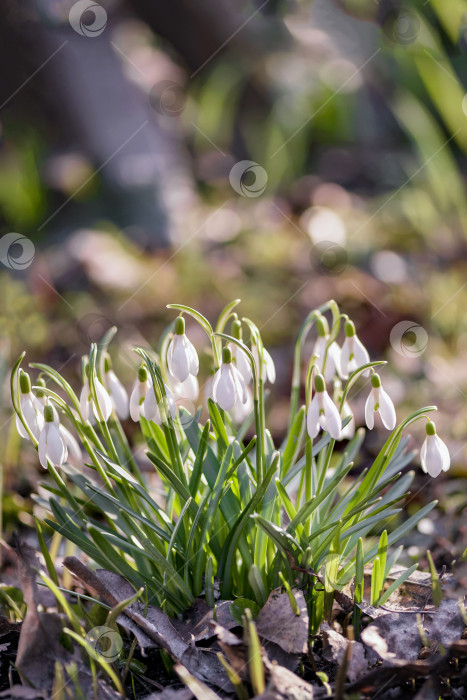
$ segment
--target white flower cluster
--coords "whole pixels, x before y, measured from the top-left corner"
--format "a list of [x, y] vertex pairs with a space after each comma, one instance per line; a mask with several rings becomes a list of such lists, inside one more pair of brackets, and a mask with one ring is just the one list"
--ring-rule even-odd
[[[155, 386], [147, 366], [141, 365], [130, 396], [112, 369], [109, 356], [105, 354], [101, 375], [90, 376], [89, 364], [86, 366], [79, 402], [81, 424], [98, 422], [105, 423], [112, 418], [152, 421], [160, 426], [165, 420], [176, 419], [178, 401], [196, 402], [199, 395], [199, 359], [195, 348], [186, 335], [184, 318], [180, 315], [175, 321], [173, 334], [165, 354], [161, 381]], [[322, 429], [334, 440], [352, 439], [355, 432], [355, 418], [341, 386], [351, 374], [364, 367], [360, 374], [371, 377], [371, 389], [365, 404], [365, 419], [368, 429], [373, 430], [377, 413], [384, 427], [392, 432], [396, 426], [396, 413], [393, 402], [382, 386], [380, 377], [371, 365], [368, 352], [357, 336], [353, 322], [346, 319], [344, 340], [341, 348], [336, 338], [331, 336], [326, 318], [319, 314], [316, 320], [317, 335], [310, 364], [315, 391], [308, 402], [306, 421], [308, 435], [313, 440]], [[237, 423], [241, 423], [252, 411], [255, 392], [254, 377], [259, 384], [274, 383], [276, 376], [274, 363], [269, 353], [253, 339], [250, 349], [242, 340], [242, 325], [234, 313], [231, 341], [222, 350], [222, 359], [216, 372], [206, 383], [206, 397], [211, 399]], [[34, 396], [29, 376], [21, 370], [19, 374], [21, 418], [16, 416], [17, 429], [22, 437], [33, 436], [38, 444], [40, 462], [45, 469], [48, 463], [59, 467], [68, 460], [81, 461], [81, 450], [75, 437], [60, 422], [56, 408], [50, 405], [44, 391], [45, 383], [40, 379]], [[421, 451], [421, 463], [424, 472], [434, 476], [449, 469], [450, 461], [448, 448], [436, 434], [434, 423], [428, 421], [426, 438]], [[332, 385], [332, 397], [328, 392], [327, 385]]]

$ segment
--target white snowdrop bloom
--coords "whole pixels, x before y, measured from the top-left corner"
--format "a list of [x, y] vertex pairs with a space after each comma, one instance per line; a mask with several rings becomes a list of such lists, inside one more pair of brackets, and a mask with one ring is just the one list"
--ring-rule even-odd
[[45, 406], [44, 411], [44, 424], [39, 437], [39, 443], [38, 447], [39, 461], [43, 468], [47, 469], [48, 465], [48, 461], [55, 467], [59, 467], [67, 461], [68, 453], [64, 438], [60, 430], [60, 426], [54, 422], [54, 418], [53, 411], [51, 406]]
[[[30, 379], [28, 373], [21, 372], [19, 379], [20, 385], [20, 405], [23, 416], [32, 434], [38, 441], [43, 425], [43, 407], [39, 401], [32, 392]], [[25, 439], [30, 437], [18, 415], [16, 415], [16, 425], [19, 435]]]
[[379, 412], [382, 422], [386, 429], [393, 430], [396, 424], [396, 414], [393, 402], [381, 385], [381, 380], [378, 374], [373, 373], [371, 377], [372, 388], [365, 405], [365, 417], [367, 426], [371, 430], [374, 426], [374, 417], [376, 412]]
[[[262, 381], [265, 383], [267, 379], [272, 385], [276, 379], [276, 371], [274, 363], [271, 356], [267, 350], [263, 347], [263, 358]], [[254, 357], [256, 365], [259, 369], [259, 357], [258, 348], [255, 344], [252, 348], [252, 353]]]
[[185, 399], [194, 402], [198, 399], [199, 393], [199, 383], [197, 377], [191, 374], [190, 374], [184, 382], [179, 382], [173, 379], [171, 382], [171, 390], [175, 399]]
[[[82, 462], [82, 456], [81, 449], [78, 442], [72, 433], [64, 426], [60, 424], [59, 427], [60, 433], [67, 448], [68, 452], [68, 459], [72, 458], [75, 462]], [[57, 422], [54, 418], [54, 423], [57, 424]]]
[[338, 440], [342, 429], [342, 421], [338, 409], [330, 397], [326, 389], [324, 377], [318, 373], [315, 378], [315, 394], [310, 403], [307, 414], [307, 430], [309, 435], [312, 439], [317, 436], [321, 428], [329, 433], [332, 438]]
[[108, 421], [112, 412], [112, 401], [106, 389], [97, 377], [94, 378], [94, 384], [98, 406], [94, 405], [91, 395], [88, 377], [86, 376], [80, 396], [80, 409], [83, 421], [90, 420], [91, 418], [91, 404], [95, 419], [100, 421], [101, 417], [99, 413], [99, 408], [104, 421]]
[[[327, 382], [331, 381], [336, 374], [341, 375], [340, 358], [341, 351], [337, 343], [333, 341], [327, 348], [329, 341], [329, 329], [327, 321], [323, 316], [317, 319], [316, 325], [318, 336], [315, 342], [312, 354], [317, 356], [317, 360], [316, 365], [320, 373], [323, 373]], [[324, 370], [323, 369], [325, 358], [326, 362]]]
[[239, 370], [232, 364], [232, 356], [230, 348], [224, 348], [222, 355], [222, 364], [215, 374], [212, 389], [212, 396], [214, 401], [224, 410], [228, 411], [232, 410], [237, 403], [246, 404], [248, 397], [246, 384], [243, 376]]
[[138, 377], [135, 382], [130, 397], [129, 407], [130, 411], [130, 415], [133, 421], [138, 422], [141, 417], [145, 418], [144, 403], [148, 391], [152, 386], [152, 382], [148, 376], [147, 369], [143, 366], [141, 366], [138, 372]]
[[199, 362], [197, 353], [194, 347], [185, 334], [185, 322], [182, 316], [175, 319], [174, 334], [167, 351], [167, 364], [170, 375], [180, 382], [184, 382], [190, 374], [196, 376], [199, 370]]
[[[347, 379], [350, 374], [360, 367], [370, 362], [370, 360], [368, 352], [355, 333], [355, 327], [352, 321], [347, 321], [345, 325], [345, 339], [341, 349], [340, 361], [342, 378]], [[363, 372], [364, 376], [368, 376], [369, 371]]]
[[421, 449], [420, 454], [421, 465], [423, 471], [432, 477], [436, 477], [443, 471], [448, 471], [450, 467], [450, 455], [447, 446], [439, 437], [436, 433], [436, 425], [429, 420], [426, 425], [426, 437]]
[[161, 425], [164, 419], [166, 423], [170, 416], [174, 420], [176, 416], [176, 405], [172, 393], [167, 385], [165, 383], [164, 386], [166, 396], [158, 400], [155, 393], [153, 386], [147, 391], [144, 401], [144, 417], [148, 420], [153, 420], [156, 424]]
[[339, 436], [339, 440], [343, 440], [345, 439], [350, 440], [354, 437], [355, 433], [355, 421], [353, 413], [351, 408], [347, 401], [345, 401], [342, 410], [342, 418], [343, 420], [350, 416], [351, 420], [342, 429]]
[[241, 424], [247, 417], [253, 409], [253, 395], [251, 389], [247, 387], [247, 400], [244, 404], [237, 401], [234, 406], [232, 413], [233, 420], [238, 424]]
[[127, 418], [129, 414], [129, 400], [127, 391], [112, 369], [110, 363], [110, 359], [107, 355], [104, 360], [105, 364], [105, 368], [104, 379], [110, 395], [113, 407], [118, 417], [123, 420]]

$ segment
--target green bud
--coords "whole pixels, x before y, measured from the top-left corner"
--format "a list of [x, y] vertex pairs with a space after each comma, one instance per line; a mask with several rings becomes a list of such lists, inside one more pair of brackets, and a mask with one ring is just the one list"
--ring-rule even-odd
[[[36, 386], [45, 388], [46, 386], [45, 380], [42, 378], [38, 378], [37, 383], [36, 381]], [[40, 388], [36, 388], [36, 394], [37, 398], [43, 398], [45, 394]]]
[[429, 435], [435, 435], [436, 433], [436, 428], [435, 423], [431, 421], [427, 421], [426, 428], [426, 434]]
[[329, 333], [329, 327], [326, 318], [322, 316], [319, 316], [316, 322], [317, 333], [319, 337], [326, 337]]
[[177, 335], [183, 335], [185, 332], [185, 322], [184, 317], [180, 316], [175, 319], [174, 326], [174, 333]]
[[20, 375], [20, 387], [21, 393], [26, 394], [31, 392], [31, 383], [30, 378], [28, 374], [24, 372], [23, 371]]
[[242, 324], [240, 320], [236, 319], [236, 320], [232, 322], [232, 326], [231, 328], [233, 337], [239, 340], [242, 340]]
[[381, 386], [381, 381], [379, 375], [375, 373], [373, 373], [371, 377], [371, 381], [372, 387], [376, 388], [380, 388]]
[[353, 337], [356, 333], [355, 326], [353, 322], [349, 320], [347, 320], [345, 324], [345, 336], [348, 337]]
[[225, 365], [232, 362], [232, 353], [229, 347], [224, 347], [222, 353], [222, 361]]
[[140, 382], [146, 382], [148, 377], [147, 368], [143, 365], [142, 364], [138, 371], [138, 378]]
[[317, 374], [314, 379], [315, 389], [318, 393], [324, 392], [326, 389], [325, 381], [323, 375], [321, 374]]
[[44, 408], [44, 421], [47, 423], [52, 423], [54, 420], [53, 410], [52, 406], [48, 405], [47, 404]]

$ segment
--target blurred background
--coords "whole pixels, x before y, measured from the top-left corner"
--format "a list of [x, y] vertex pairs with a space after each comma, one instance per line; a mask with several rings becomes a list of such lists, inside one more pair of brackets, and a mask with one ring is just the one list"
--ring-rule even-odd
[[[439, 406], [438, 431], [450, 446], [453, 464], [450, 474], [433, 481], [420, 472], [407, 512], [436, 496], [441, 504], [412, 540], [412, 558], [421, 558], [429, 540], [438, 562], [449, 564], [459, 554], [467, 477], [466, 429], [467, 355], [467, 217], [465, 194], [467, 139], [467, 0], [289, 0], [213, 0], [156, 2], [149, 0], [24, 0], [0, 0], [0, 220], [0, 318], [2, 513], [3, 538], [33, 522], [31, 493], [42, 476], [34, 451], [20, 441], [12, 421], [8, 383], [10, 366], [24, 348], [29, 361], [47, 361], [78, 386], [81, 356], [113, 323], [119, 327], [113, 365], [128, 387], [133, 380], [136, 362], [130, 349], [135, 341], [154, 344], [173, 315], [166, 303], [187, 303], [213, 319], [227, 302], [240, 296], [242, 313], [256, 320], [278, 369], [270, 424], [279, 437], [284, 427], [294, 338], [308, 310], [333, 297], [354, 320], [373, 359], [389, 359], [383, 382], [403, 416], [413, 407], [435, 403]], [[199, 349], [205, 341], [199, 328], [189, 324], [190, 337]], [[352, 402], [361, 423], [366, 390]], [[414, 426], [412, 446], [419, 446], [424, 429]], [[369, 458], [384, 436], [370, 435]]]

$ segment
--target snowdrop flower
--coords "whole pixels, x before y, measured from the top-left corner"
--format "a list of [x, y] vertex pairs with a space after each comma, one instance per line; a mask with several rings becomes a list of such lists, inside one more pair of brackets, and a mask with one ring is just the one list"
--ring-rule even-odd
[[382, 422], [386, 429], [393, 430], [396, 424], [396, 414], [393, 402], [381, 385], [381, 380], [378, 374], [372, 373], [371, 380], [372, 389], [367, 399], [365, 406], [365, 417], [367, 426], [371, 430], [374, 426], [374, 416], [376, 412], [379, 412]]
[[131, 393], [129, 407], [130, 411], [130, 415], [133, 421], [138, 422], [141, 417], [145, 418], [144, 403], [148, 390], [152, 387], [152, 383], [149, 378], [146, 367], [141, 366], [138, 371], [138, 377], [135, 382]]
[[[326, 363], [324, 372], [325, 380], [330, 382], [336, 373], [340, 375], [340, 349], [337, 343], [333, 342], [327, 347], [329, 340], [329, 327], [326, 318], [322, 316], [317, 319], [316, 326], [318, 336], [314, 346], [312, 354], [318, 357], [316, 365], [320, 373], [323, 373], [323, 367], [326, 356]], [[327, 349], [327, 357], [326, 354], [326, 347]]]
[[67, 461], [68, 453], [66, 444], [59, 427], [55, 422], [52, 407], [48, 405], [44, 407], [44, 425], [40, 433], [38, 449], [40, 465], [47, 470], [48, 461], [55, 467], [59, 467]]
[[345, 401], [342, 410], [342, 418], [343, 420], [350, 416], [351, 420], [342, 429], [339, 436], [339, 440], [343, 440], [345, 439], [350, 440], [354, 437], [355, 433], [355, 421], [353, 413], [351, 408], [347, 401]]
[[100, 380], [95, 375], [94, 382], [94, 386], [96, 394], [98, 407], [93, 402], [90, 390], [89, 379], [87, 375], [89, 370], [86, 369], [85, 377], [83, 387], [80, 396], [80, 409], [83, 421], [91, 420], [91, 404], [96, 420], [101, 421], [99, 409], [102, 414], [104, 421], [108, 421], [112, 412], [112, 402], [110, 397]]
[[338, 409], [330, 397], [326, 389], [324, 377], [320, 374], [317, 374], [314, 381], [315, 385], [315, 394], [310, 403], [307, 414], [307, 430], [309, 435], [312, 439], [317, 436], [321, 428], [329, 433], [332, 438], [338, 440], [342, 429], [342, 421]]
[[184, 382], [190, 375], [197, 376], [199, 369], [199, 363], [198, 356], [194, 347], [185, 334], [185, 320], [180, 316], [175, 320], [174, 331], [174, 335], [169, 345], [167, 352], [167, 364], [170, 375], [180, 382]]
[[[34, 436], [38, 441], [43, 425], [42, 405], [33, 394], [31, 388], [31, 383], [29, 375], [22, 371], [19, 378], [20, 386], [20, 407], [25, 421]], [[27, 438], [30, 437], [18, 415], [16, 415], [16, 427], [21, 437]]]
[[198, 399], [199, 393], [199, 383], [197, 377], [191, 374], [190, 374], [184, 382], [179, 382], [175, 380], [171, 380], [171, 387], [172, 393], [175, 399], [183, 399], [194, 402]]
[[429, 420], [426, 425], [426, 437], [421, 449], [420, 456], [422, 470], [427, 473], [432, 477], [437, 477], [443, 471], [448, 471], [450, 467], [450, 457], [448, 449], [445, 443], [440, 439], [436, 433], [436, 425]]
[[224, 347], [222, 354], [222, 364], [215, 374], [212, 389], [213, 400], [224, 410], [229, 411], [234, 408], [237, 403], [245, 404], [248, 399], [246, 384], [243, 376], [232, 362], [232, 354], [230, 348]]
[[[262, 356], [263, 360], [262, 371], [262, 376], [261, 378], [264, 384], [268, 380], [272, 385], [276, 379], [276, 372], [274, 363], [271, 356], [267, 350], [263, 346], [263, 352]], [[257, 367], [259, 368], [259, 355], [258, 348], [255, 344], [252, 348], [252, 353], [254, 357]]]
[[[174, 420], [176, 416], [176, 408], [173, 396], [168, 386], [164, 384], [165, 393], [166, 395], [159, 400], [157, 400], [153, 384], [147, 392], [144, 401], [144, 416], [147, 420], [151, 420], [160, 425], [168, 420], [168, 413]], [[161, 416], [161, 408], [163, 408]]]
[[[352, 321], [348, 320], [345, 325], [345, 339], [342, 346], [340, 359], [341, 361], [341, 373], [343, 378], [347, 379], [350, 373], [362, 366], [370, 362], [370, 360], [368, 352], [357, 336], [355, 330], [355, 326]], [[363, 373], [367, 377], [368, 371]]]
[[104, 371], [105, 383], [109, 391], [113, 407], [119, 418], [123, 420], [127, 418], [129, 413], [129, 404], [128, 393], [112, 369], [110, 358], [106, 355], [104, 362]]

